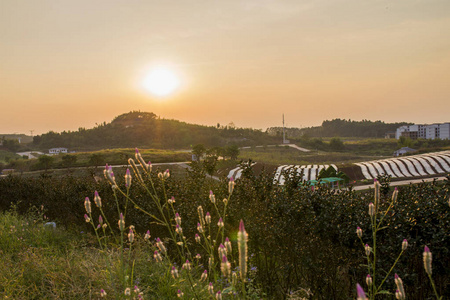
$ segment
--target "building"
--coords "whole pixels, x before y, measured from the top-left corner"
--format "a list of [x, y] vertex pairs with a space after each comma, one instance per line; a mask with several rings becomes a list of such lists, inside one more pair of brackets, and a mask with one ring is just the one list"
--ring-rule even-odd
[[438, 123], [429, 125], [421, 124], [407, 125], [397, 128], [395, 137], [398, 139], [403, 136], [404, 137], [414, 139], [422, 138], [425, 139], [450, 139], [450, 123], [443, 123], [439, 124]]
[[67, 148], [63, 148], [62, 147], [58, 148], [53, 148], [49, 149], [49, 154], [55, 154], [64, 153], [68, 153], [68, 149]]

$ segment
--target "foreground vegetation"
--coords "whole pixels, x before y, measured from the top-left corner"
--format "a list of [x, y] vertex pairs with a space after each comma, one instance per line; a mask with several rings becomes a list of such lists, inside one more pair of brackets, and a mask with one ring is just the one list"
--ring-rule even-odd
[[[274, 186], [272, 173], [255, 177], [250, 167], [244, 170], [242, 178], [237, 181], [231, 199], [228, 182], [209, 181], [202, 164], [195, 164], [185, 178], [165, 177], [162, 181], [163, 171], [154, 171], [139, 186], [134, 175], [131, 190], [126, 187], [125, 170], [114, 169], [116, 183], [126, 194], [121, 196], [106, 180], [98, 182], [88, 178], [62, 177], [25, 178], [9, 176], [0, 180], [0, 210], [7, 211], [13, 203], [15, 212], [3, 213], [0, 246], [4, 273], [8, 280], [0, 280], [0, 291], [12, 298], [33, 298], [32, 290], [38, 298], [69, 298], [82, 299], [99, 297], [103, 288], [110, 297], [126, 297], [124, 291], [130, 286], [130, 297], [135, 283], [144, 298], [177, 298], [178, 289], [188, 298], [195, 297], [188, 275], [180, 275], [183, 283], [174, 279], [170, 271], [173, 265], [179, 271], [184, 261], [176, 255], [178, 246], [169, 230], [177, 230], [176, 211], [181, 216], [182, 232], [191, 253], [204, 253], [205, 249], [194, 240], [198, 230], [198, 207], [202, 206], [204, 212], [219, 212], [226, 220], [221, 230], [217, 219], [213, 219], [212, 228], [229, 238], [236, 252], [239, 220], [244, 220], [248, 239], [248, 270], [245, 288], [246, 297], [277, 299], [291, 298], [322, 299], [343, 299], [354, 298], [356, 294], [355, 284], [365, 282], [368, 270], [365, 243], [373, 249], [372, 219], [368, 217], [369, 203], [374, 201], [373, 191], [358, 193], [351, 191], [337, 192], [322, 188], [312, 190], [304, 186], [297, 176], [289, 176], [285, 186]], [[448, 259], [450, 239], [449, 179], [444, 182], [401, 187], [394, 202], [388, 178], [380, 178], [379, 211], [388, 211], [383, 218], [383, 227], [377, 233], [376, 277], [369, 271], [377, 285], [382, 284], [385, 294], [377, 295], [375, 299], [394, 299], [396, 288], [395, 273], [401, 277], [408, 299], [432, 299], [435, 292], [424, 268], [422, 256], [425, 245], [433, 252], [433, 278], [437, 295], [450, 297], [450, 263]], [[173, 195], [175, 211], [169, 213], [171, 227], [156, 220], [161, 211], [146, 189], [152, 183], [163, 207]], [[108, 243], [95, 243], [96, 228], [100, 214], [108, 221], [112, 230]], [[102, 196], [103, 214], [93, 207], [88, 223], [83, 215], [88, 214], [84, 205], [86, 196], [93, 198], [95, 190]], [[155, 237], [160, 237], [168, 249], [168, 258], [173, 263], [155, 263]], [[214, 298], [220, 286], [223, 292], [228, 287], [218, 264], [214, 276], [207, 280], [214, 285]], [[135, 237], [132, 247], [127, 246], [128, 226], [133, 224]], [[119, 212], [126, 212], [126, 230], [118, 230]], [[242, 298], [242, 288], [236, 288], [231, 294], [223, 293], [222, 298]], [[56, 231], [44, 229], [42, 224], [49, 220], [57, 222]], [[391, 270], [392, 265], [401, 251], [405, 238], [409, 245]], [[27, 213], [31, 207], [38, 207], [41, 217]], [[153, 243], [147, 243], [144, 238], [149, 228]], [[230, 256], [229, 260], [233, 267], [238, 264], [236, 256]], [[201, 280], [200, 273], [193, 273], [192, 281]], [[200, 259], [206, 267], [208, 256], [202, 254]], [[225, 213], [223, 198], [230, 199]], [[210, 191], [214, 191], [215, 203], [211, 201]], [[382, 279], [389, 273], [386, 280], [381, 284]], [[215, 213], [212, 218], [220, 217]]]

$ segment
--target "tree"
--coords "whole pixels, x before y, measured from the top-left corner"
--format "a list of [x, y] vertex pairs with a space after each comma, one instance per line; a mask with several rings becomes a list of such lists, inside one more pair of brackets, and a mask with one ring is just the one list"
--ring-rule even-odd
[[340, 138], [338, 137], [334, 137], [330, 140], [329, 145], [331, 150], [336, 150], [338, 151], [344, 149], [344, 144]]
[[89, 163], [94, 166], [96, 167], [102, 165], [104, 165], [106, 160], [104, 155], [100, 153], [95, 153], [90, 156], [90, 158]]
[[54, 159], [52, 156], [44, 155], [40, 155], [38, 159], [39, 165], [46, 171], [52, 166]]
[[236, 160], [240, 153], [239, 147], [236, 145], [230, 145], [226, 147], [224, 153], [225, 153], [224, 156], [226, 156], [230, 157], [231, 160]]
[[206, 152], [206, 149], [204, 145], [202, 144], [198, 144], [194, 146], [193, 145], [192, 154], [194, 154], [196, 157], [197, 161], [200, 161], [202, 157]]
[[64, 165], [65, 167], [69, 167], [75, 164], [77, 160], [77, 157], [75, 155], [71, 155], [67, 154], [62, 157], [63, 166]]
[[16, 152], [20, 147], [20, 144], [17, 139], [3, 139], [3, 147], [12, 152]]

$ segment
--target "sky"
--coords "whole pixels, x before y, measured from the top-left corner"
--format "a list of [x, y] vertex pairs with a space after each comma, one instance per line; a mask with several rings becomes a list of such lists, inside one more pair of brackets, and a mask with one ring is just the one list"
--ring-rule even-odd
[[[159, 117], [206, 125], [226, 125], [232, 122], [238, 127], [266, 128], [281, 125], [283, 112], [288, 127], [319, 126], [323, 120], [342, 119], [424, 123], [450, 122], [450, 0], [296, 0], [292, 1], [270, 0], [160, 0], [31, 0], [0, 0], [0, 133], [42, 134], [51, 130], [58, 132], [94, 127], [96, 123], [110, 122], [115, 116], [135, 110], [154, 112]], [[143, 87], [142, 81], [154, 68], [163, 66], [178, 78], [179, 86], [173, 93], [165, 96], [154, 95]]]

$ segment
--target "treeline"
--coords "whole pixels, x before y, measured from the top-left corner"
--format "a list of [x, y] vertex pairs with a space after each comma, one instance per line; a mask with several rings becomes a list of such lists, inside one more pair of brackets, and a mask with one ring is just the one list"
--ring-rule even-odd
[[33, 145], [41, 149], [46, 149], [56, 147], [65, 147], [71, 150], [92, 150], [108, 148], [131, 147], [169, 148], [173, 149], [188, 148], [196, 144], [202, 144], [208, 147], [224, 146], [229, 144], [246, 145], [263, 144], [273, 139], [267, 133], [257, 130], [246, 128], [237, 128], [229, 126], [203, 126], [172, 120], [158, 118], [154, 113], [135, 111], [117, 116], [111, 123], [102, 123], [91, 129], [81, 128], [76, 131], [66, 131], [59, 133], [53, 131], [34, 137]]
[[[304, 136], [311, 137], [364, 137], [383, 138], [387, 132], [394, 132], [398, 127], [411, 124], [411, 123], [402, 122], [398, 123], [387, 123], [380, 121], [373, 121], [367, 120], [357, 121], [341, 119], [325, 120], [321, 126], [302, 128], [286, 128], [286, 133], [288, 138], [299, 138]], [[268, 134], [281, 136], [283, 131], [282, 127], [272, 127], [267, 130]]]

